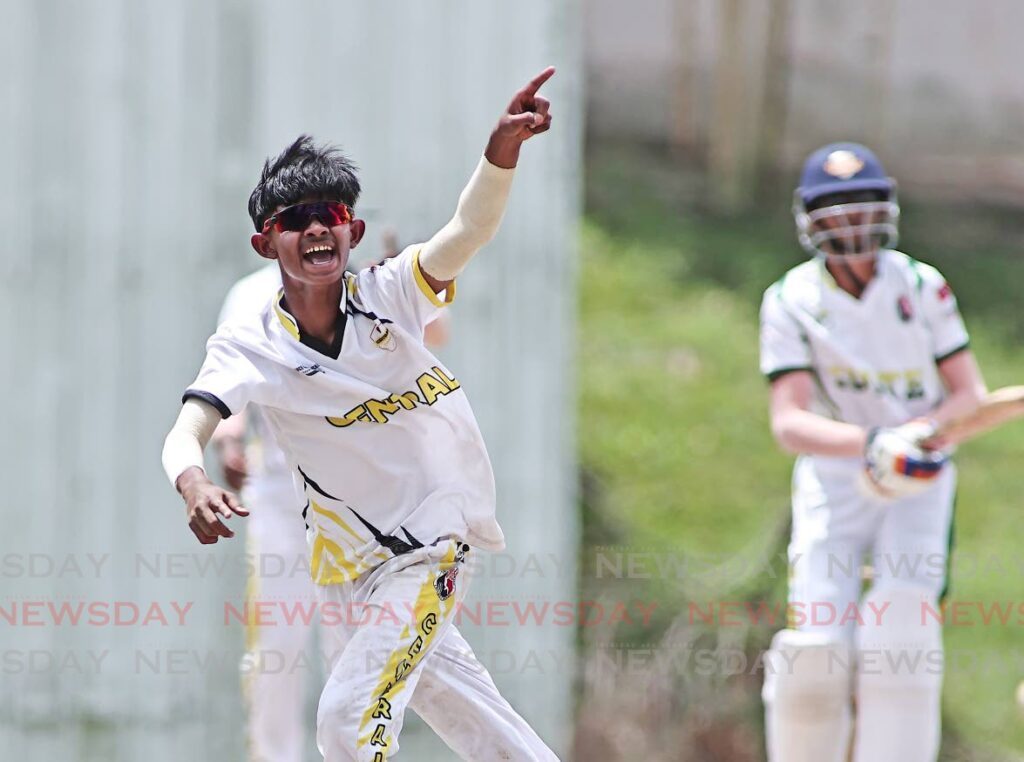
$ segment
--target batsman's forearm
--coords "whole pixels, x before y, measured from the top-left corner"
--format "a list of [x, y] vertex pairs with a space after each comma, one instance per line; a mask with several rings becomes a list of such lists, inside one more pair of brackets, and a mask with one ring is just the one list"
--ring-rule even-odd
[[772, 432], [777, 442], [786, 450], [793, 453], [820, 455], [836, 457], [861, 457], [864, 451], [868, 432], [863, 428], [852, 424], [832, 420], [806, 410], [791, 410], [775, 417], [772, 422]]
[[965, 417], [976, 411], [984, 398], [986, 393], [984, 386], [977, 388], [961, 389], [945, 398], [942, 403], [930, 412], [928, 416], [934, 423], [940, 427]]
[[947, 393], [945, 399], [929, 413], [928, 417], [941, 427], [953, 421], [958, 420], [973, 413], [981, 403], [987, 394], [987, 387], [980, 369], [972, 352], [968, 348], [948, 358], [939, 364], [938, 369]]

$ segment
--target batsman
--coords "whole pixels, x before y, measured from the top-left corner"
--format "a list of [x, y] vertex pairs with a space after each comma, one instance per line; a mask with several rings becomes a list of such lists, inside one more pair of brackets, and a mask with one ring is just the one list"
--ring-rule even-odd
[[895, 183], [869, 148], [853, 143], [835, 143], [817, 150], [805, 162], [793, 207], [799, 241], [810, 257], [766, 290], [761, 307], [760, 368], [770, 381], [770, 414], [773, 436], [784, 449], [797, 455], [793, 475], [788, 628], [776, 633], [766, 660], [764, 687], [768, 757], [774, 762], [928, 762], [938, 758], [943, 660], [941, 625], [933, 613], [946, 592], [956, 474], [941, 427], [974, 411], [987, 392], [951, 288], [937, 270], [896, 250], [899, 214]]

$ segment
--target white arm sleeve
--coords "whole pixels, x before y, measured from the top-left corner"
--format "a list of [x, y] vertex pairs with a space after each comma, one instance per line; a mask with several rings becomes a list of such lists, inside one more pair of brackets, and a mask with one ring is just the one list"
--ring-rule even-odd
[[477, 251], [493, 238], [503, 217], [515, 169], [498, 168], [483, 156], [460, 197], [454, 217], [422, 247], [419, 259], [420, 265], [424, 272], [440, 281], [454, 280]]
[[176, 488], [176, 480], [185, 470], [193, 466], [204, 468], [203, 452], [218, 424], [221, 420], [221, 415], [213, 405], [195, 398], [189, 398], [184, 403], [178, 418], [165, 440], [162, 455], [162, 463], [166, 474], [172, 485]]

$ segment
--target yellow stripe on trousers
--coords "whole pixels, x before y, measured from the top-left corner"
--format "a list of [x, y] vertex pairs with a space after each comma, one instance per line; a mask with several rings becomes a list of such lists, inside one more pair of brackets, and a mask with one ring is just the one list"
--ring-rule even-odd
[[434, 586], [438, 576], [453, 567], [457, 545], [453, 542], [437, 568], [432, 564], [420, 589], [414, 608], [414, 623], [405, 625], [399, 637], [399, 645], [387, 661], [371, 697], [371, 703], [364, 712], [359, 730], [358, 749], [370, 745], [379, 748], [373, 762], [385, 762], [391, 745], [392, 737], [388, 721], [392, 720], [391, 709], [392, 699], [407, 686], [405, 678], [419, 663], [433, 641], [440, 626], [450, 615], [456, 598], [454, 594], [444, 601], [440, 599]]

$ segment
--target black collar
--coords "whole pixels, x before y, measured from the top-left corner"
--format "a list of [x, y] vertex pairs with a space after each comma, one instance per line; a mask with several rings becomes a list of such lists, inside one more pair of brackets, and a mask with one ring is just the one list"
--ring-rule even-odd
[[[317, 338], [305, 334], [298, 322], [290, 312], [282, 289], [278, 302], [279, 307], [294, 324], [296, 330], [293, 336], [297, 334], [298, 341], [304, 345], [323, 355], [335, 360], [339, 358], [343, 342], [345, 329], [347, 322], [347, 313], [344, 303], [340, 305], [335, 324], [334, 340], [330, 345]], [[343, 291], [343, 300], [347, 301], [347, 286]]]

